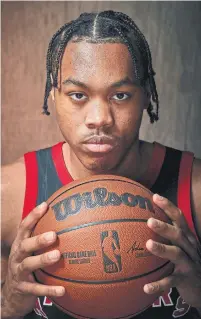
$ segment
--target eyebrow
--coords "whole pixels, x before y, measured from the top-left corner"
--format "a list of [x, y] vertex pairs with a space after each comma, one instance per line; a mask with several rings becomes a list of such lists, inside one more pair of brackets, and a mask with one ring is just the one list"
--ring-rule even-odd
[[69, 78], [63, 81], [62, 84], [64, 85], [68, 85], [73, 84], [77, 86], [83, 87], [84, 88], [88, 88], [87, 85], [82, 82], [79, 81], [70, 77]]
[[[131, 80], [129, 77], [125, 77], [125, 78], [120, 80], [116, 82], [111, 85], [112, 88], [118, 88], [124, 85], [137, 85], [137, 83], [136, 82]], [[86, 84], [78, 80], [74, 79], [71, 77], [69, 77], [69, 78], [63, 81], [62, 84], [64, 85], [68, 85], [73, 84], [77, 86], [78, 86], [82, 87], [86, 89], [89, 87]]]

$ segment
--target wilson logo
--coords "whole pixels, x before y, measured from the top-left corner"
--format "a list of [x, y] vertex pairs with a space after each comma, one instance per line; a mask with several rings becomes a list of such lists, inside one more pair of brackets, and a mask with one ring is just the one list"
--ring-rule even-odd
[[77, 214], [83, 209], [92, 209], [96, 207], [117, 206], [123, 205], [131, 207], [135, 207], [138, 206], [142, 209], [147, 210], [154, 213], [153, 207], [151, 201], [148, 199], [139, 195], [135, 195], [130, 193], [124, 193], [119, 195], [114, 192], [108, 192], [106, 188], [96, 188], [91, 192], [77, 193], [73, 195], [68, 197], [52, 206], [53, 211], [55, 215], [56, 221], [60, 221], [64, 220], [71, 215]]

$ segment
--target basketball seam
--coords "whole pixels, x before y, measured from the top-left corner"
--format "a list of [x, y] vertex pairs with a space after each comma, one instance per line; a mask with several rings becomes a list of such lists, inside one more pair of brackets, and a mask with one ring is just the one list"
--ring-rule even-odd
[[142, 189], [146, 191], [147, 192], [152, 195], [152, 192], [145, 188], [146, 187], [140, 186], [141, 185], [134, 183], [136, 182], [132, 182], [124, 181], [116, 179], [96, 179], [98, 180], [86, 181], [88, 182], [79, 183], [79, 185], [76, 185], [70, 188], [69, 188], [58, 195], [53, 199], [49, 202], [49, 206], [50, 205], [57, 199], [62, 195], [71, 190], [83, 185], [93, 182], [106, 181], [108, 181], [113, 182], [111, 181], [120, 182], [127, 183], [132, 185], [136, 185], [137, 187]]
[[134, 280], [144, 277], [158, 271], [159, 270], [163, 268], [171, 262], [169, 261], [167, 261], [167, 262], [151, 271], [146, 273], [128, 278], [119, 279], [115, 280], [101, 281], [86, 281], [70, 279], [57, 276], [54, 275], [48, 272], [43, 269], [37, 269], [40, 271], [50, 277], [64, 281], [81, 284], [90, 284], [88, 285], [95, 284], [99, 285], [102, 284], [111, 284], [123, 282]]
[[83, 224], [69, 228], [66, 228], [55, 233], [58, 235], [64, 234], [64, 233], [72, 231], [79, 229], [96, 225], [98, 225], [110, 223], [129, 222], [147, 222], [148, 219], [116, 219], [112, 220], [106, 220], [94, 222], [89, 223], [85, 224]]

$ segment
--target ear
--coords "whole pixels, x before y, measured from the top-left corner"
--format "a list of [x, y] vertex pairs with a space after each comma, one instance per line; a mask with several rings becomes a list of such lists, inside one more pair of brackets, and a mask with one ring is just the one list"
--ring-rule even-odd
[[55, 90], [53, 86], [50, 93], [50, 94], [53, 101], [54, 103], [55, 101]]
[[52, 74], [50, 74], [51, 79], [52, 87], [50, 94], [53, 102], [55, 101], [55, 89], [54, 91], [53, 81]]

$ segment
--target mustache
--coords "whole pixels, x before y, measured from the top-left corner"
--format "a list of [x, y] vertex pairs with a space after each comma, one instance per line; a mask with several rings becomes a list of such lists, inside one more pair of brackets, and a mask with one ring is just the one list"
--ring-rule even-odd
[[117, 145], [120, 140], [120, 138], [119, 137], [103, 134], [100, 135], [94, 134], [93, 135], [87, 136], [83, 139], [83, 143], [93, 144], [106, 144]]

